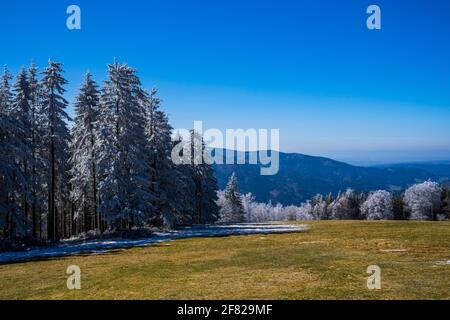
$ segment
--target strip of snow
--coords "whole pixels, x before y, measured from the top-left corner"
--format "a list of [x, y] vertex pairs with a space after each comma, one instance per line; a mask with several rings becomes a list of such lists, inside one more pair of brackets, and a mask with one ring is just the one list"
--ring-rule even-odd
[[305, 225], [288, 225], [266, 224], [235, 224], [231, 225], [213, 225], [195, 226], [187, 227], [168, 232], [155, 233], [155, 235], [144, 239], [115, 239], [87, 241], [82, 243], [65, 243], [50, 247], [34, 248], [24, 252], [12, 252], [0, 253], [0, 264], [31, 260], [35, 260], [67, 256], [81, 254], [96, 254], [103, 253], [118, 249], [147, 246], [179, 239], [199, 237], [216, 237], [236, 235], [269, 234], [274, 234], [298, 232], [305, 231], [308, 227]]
[[407, 252], [407, 249], [382, 249], [379, 251], [383, 252], [390, 253]]

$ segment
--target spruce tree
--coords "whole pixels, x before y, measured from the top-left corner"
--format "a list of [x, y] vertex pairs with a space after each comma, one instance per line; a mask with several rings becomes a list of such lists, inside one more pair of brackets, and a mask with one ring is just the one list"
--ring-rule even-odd
[[100, 128], [97, 141], [99, 153], [98, 167], [100, 179], [99, 187], [100, 207], [111, 229], [121, 229], [144, 226], [155, 211], [153, 205], [155, 196], [151, 189], [152, 177], [149, 171], [148, 148], [145, 130], [145, 108], [142, 103], [145, 94], [141, 88], [141, 84], [135, 70], [125, 65], [116, 62], [108, 67], [108, 79], [105, 83], [101, 93], [100, 112], [99, 120]]
[[191, 153], [192, 179], [195, 186], [194, 193], [194, 202], [195, 214], [193, 218], [193, 222], [199, 224], [216, 222], [218, 219], [218, 213], [219, 209], [216, 203], [218, 187], [217, 180], [214, 175], [214, 170], [205, 155], [205, 145], [203, 139], [199, 133], [192, 129], [190, 139]]
[[162, 224], [167, 227], [172, 227], [178, 223], [178, 217], [180, 213], [180, 203], [178, 199], [177, 186], [182, 183], [179, 174], [171, 160], [172, 142], [171, 134], [172, 128], [169, 123], [167, 115], [161, 109], [161, 101], [157, 96], [157, 90], [153, 89], [145, 101], [146, 109], [146, 133], [148, 141], [149, 151], [149, 160], [150, 168], [149, 172], [152, 176], [152, 182], [151, 189], [155, 196], [154, 206], [155, 212], [155, 224]]
[[234, 172], [230, 178], [224, 193], [224, 202], [222, 207], [220, 211], [220, 222], [225, 223], [240, 223], [245, 221], [244, 212], [241, 195], [238, 190], [237, 178]]
[[31, 190], [31, 173], [33, 160], [30, 146], [32, 142], [31, 125], [32, 113], [31, 115], [30, 98], [29, 94], [30, 92], [29, 83], [27, 73], [23, 68], [19, 73], [13, 87], [14, 93], [11, 110], [10, 112], [12, 121], [20, 128], [14, 135], [16, 140], [20, 141], [20, 149], [18, 149], [15, 155], [15, 160], [21, 171], [23, 179], [17, 189], [16, 203], [23, 215], [23, 224], [20, 226], [24, 234], [28, 234], [29, 229], [28, 222], [28, 217], [30, 210], [32, 197]]
[[43, 98], [41, 112], [42, 121], [44, 158], [47, 176], [47, 185], [48, 201], [47, 208], [48, 212], [47, 217], [47, 227], [48, 239], [51, 241], [57, 241], [60, 237], [65, 235], [66, 227], [65, 223], [68, 200], [68, 189], [69, 183], [68, 168], [70, 133], [66, 122], [71, 120], [65, 110], [68, 104], [63, 95], [65, 92], [64, 85], [68, 83], [63, 77], [62, 64], [50, 60], [47, 67], [43, 73], [42, 86], [42, 90]]
[[71, 198], [77, 209], [75, 216], [82, 230], [86, 231], [94, 229], [100, 230], [100, 219], [97, 208], [98, 201], [97, 192], [97, 153], [96, 146], [97, 126], [99, 107], [99, 92], [96, 84], [89, 73], [87, 73], [79, 94], [76, 99], [75, 106], [75, 123], [72, 132], [71, 181]]
[[42, 91], [38, 78], [38, 69], [33, 62], [28, 70], [29, 94], [31, 114], [30, 125], [31, 138], [30, 147], [32, 160], [31, 167], [31, 207], [32, 234], [34, 238], [42, 238], [42, 209], [46, 201], [46, 192], [44, 187], [43, 187], [46, 176], [44, 161], [44, 153], [42, 152], [44, 149], [42, 135], [43, 126], [41, 124], [42, 120], [41, 113]]
[[3, 228], [3, 237], [14, 241], [16, 237], [16, 232], [24, 226], [26, 217], [20, 206], [18, 206], [17, 198], [21, 194], [22, 188], [26, 183], [25, 177], [17, 160], [17, 157], [24, 148], [23, 142], [20, 138], [22, 134], [22, 128], [16, 123], [12, 117], [13, 103], [13, 97], [9, 83], [12, 78], [5, 66], [0, 87], [0, 224]]

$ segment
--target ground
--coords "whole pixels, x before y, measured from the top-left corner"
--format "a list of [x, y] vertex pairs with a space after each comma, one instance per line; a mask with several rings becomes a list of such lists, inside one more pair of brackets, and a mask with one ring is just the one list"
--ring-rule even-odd
[[[185, 239], [143, 248], [135, 248], [99, 255], [68, 257], [45, 261], [0, 265], [0, 299], [450, 299], [450, 222], [404, 222], [329, 221], [329, 222], [309, 222], [310, 231], [288, 234], [237, 236], [218, 238]], [[66, 286], [66, 270], [69, 265], [79, 265], [82, 273], [82, 290], [69, 291]], [[368, 265], [377, 265], [381, 268], [382, 290], [372, 291], [367, 289]]]

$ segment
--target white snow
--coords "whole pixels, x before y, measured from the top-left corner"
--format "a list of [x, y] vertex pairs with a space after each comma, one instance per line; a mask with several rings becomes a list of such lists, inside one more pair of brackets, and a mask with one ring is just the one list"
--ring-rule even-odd
[[81, 243], [65, 243], [50, 247], [34, 248], [24, 252], [12, 252], [0, 253], [0, 264], [25, 261], [67, 256], [81, 254], [98, 254], [118, 249], [147, 246], [163, 242], [168, 242], [173, 240], [200, 237], [216, 237], [236, 235], [269, 234], [276, 234], [306, 231], [308, 227], [304, 225], [257, 224], [234, 224], [232, 225], [217, 225], [195, 226], [182, 228], [174, 231], [157, 233], [151, 237], [143, 239], [113, 239], [93, 241], [88, 241]]

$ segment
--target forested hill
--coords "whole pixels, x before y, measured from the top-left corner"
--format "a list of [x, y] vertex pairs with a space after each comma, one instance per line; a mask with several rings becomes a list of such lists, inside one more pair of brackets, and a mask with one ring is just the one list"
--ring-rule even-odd
[[401, 190], [414, 183], [430, 179], [441, 182], [449, 180], [450, 164], [440, 164], [436, 166], [423, 164], [419, 166], [409, 164], [378, 167], [362, 167], [354, 166], [327, 158], [295, 154], [280, 153], [280, 169], [278, 174], [273, 176], [260, 176], [260, 165], [214, 165], [220, 189], [224, 188], [232, 172], [236, 172], [240, 189], [242, 193], [252, 192], [258, 201], [280, 203], [285, 205], [298, 204], [310, 199], [318, 193], [323, 194], [331, 193], [335, 194], [348, 188], [352, 188], [362, 191], [370, 191], [380, 189], [391, 191]]

